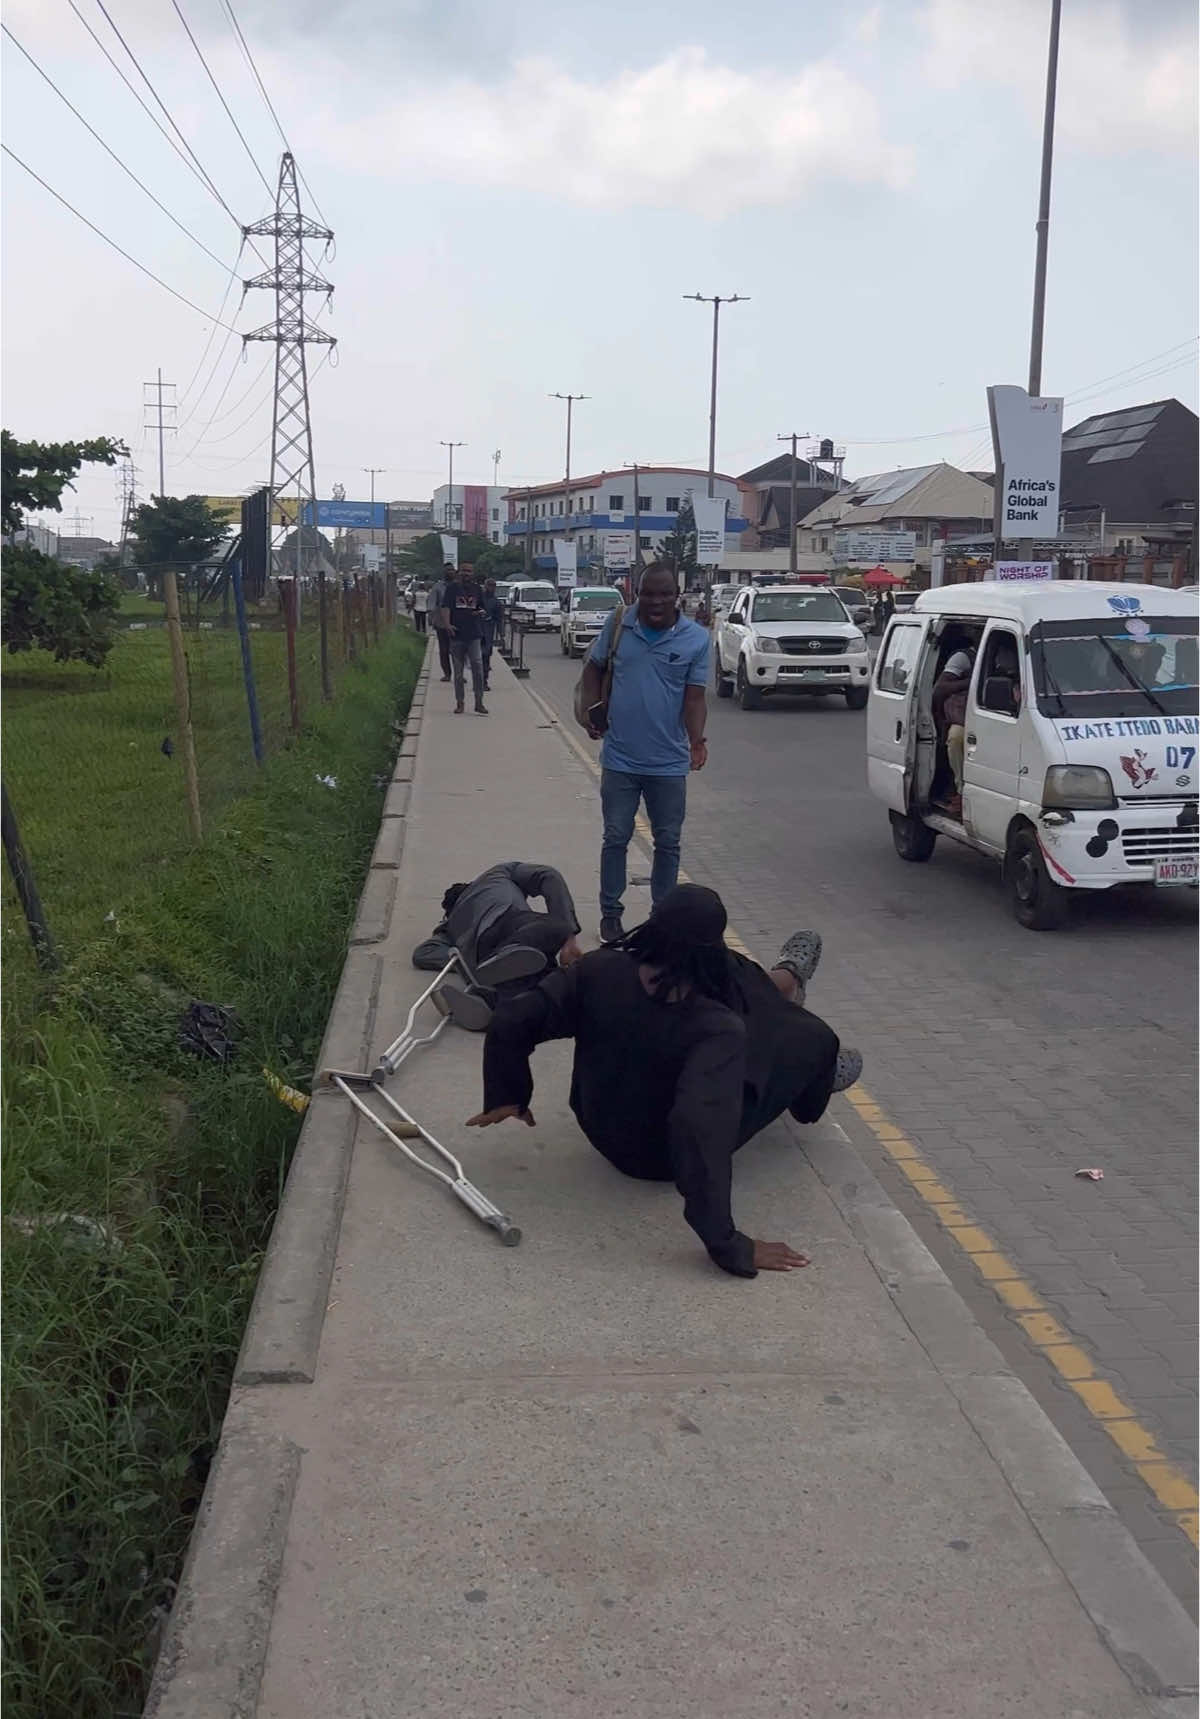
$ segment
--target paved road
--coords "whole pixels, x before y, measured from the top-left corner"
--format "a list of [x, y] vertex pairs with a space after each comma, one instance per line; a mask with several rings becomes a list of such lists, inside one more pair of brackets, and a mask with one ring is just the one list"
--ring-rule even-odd
[[[1197, 1455], [1196, 897], [1188, 890], [1083, 898], [1074, 928], [1056, 935], [1026, 932], [1010, 918], [994, 866], [944, 840], [929, 865], [905, 865], [893, 853], [886, 814], [864, 787], [865, 717], [836, 700], [771, 702], [754, 714], [710, 697], [710, 766], [692, 781], [683, 860], [689, 875], [722, 891], [737, 929], [758, 954], [798, 926], [816, 926], [826, 950], [810, 1002], [867, 1056], [864, 1084], [1041, 1295], [1174, 1461], [1195, 1478]], [[937, 1225], [875, 1141], [850, 1128], [861, 1149], [1175, 1590], [1194, 1608], [1195, 1555], [1178, 1527]], [[578, 666], [562, 658], [556, 635], [527, 640], [530, 683], [568, 722]], [[1104, 1168], [1100, 1184], [1075, 1179], [1083, 1165]]]

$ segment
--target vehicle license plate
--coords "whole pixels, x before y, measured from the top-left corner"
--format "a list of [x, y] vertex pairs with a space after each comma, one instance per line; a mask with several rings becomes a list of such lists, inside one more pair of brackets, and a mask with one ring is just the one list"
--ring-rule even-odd
[[1200, 879], [1200, 859], [1195, 857], [1162, 860], [1156, 861], [1154, 871], [1154, 881], [1156, 885], [1161, 886], [1196, 884]]

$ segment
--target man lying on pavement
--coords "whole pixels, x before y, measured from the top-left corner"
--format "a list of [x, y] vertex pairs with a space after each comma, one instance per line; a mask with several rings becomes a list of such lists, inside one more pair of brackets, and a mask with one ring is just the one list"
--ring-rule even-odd
[[[453, 884], [445, 893], [442, 904], [445, 919], [435, 935], [459, 951], [470, 970], [478, 975], [480, 985], [465, 987], [451, 980], [441, 986], [435, 996], [457, 1025], [480, 1032], [488, 1024], [496, 997], [486, 983], [488, 964], [516, 949], [533, 952], [524, 969], [528, 985], [560, 962], [566, 967], [583, 955], [577, 939], [580, 928], [571, 894], [563, 876], [551, 865], [513, 861], [495, 864], [471, 882]], [[530, 908], [530, 898], [542, 898], [546, 913]]]
[[484, 1109], [467, 1124], [484, 1128], [514, 1117], [533, 1127], [530, 1058], [537, 1044], [560, 1037], [576, 1040], [570, 1103], [585, 1136], [615, 1167], [634, 1178], [675, 1181], [684, 1199], [684, 1214], [717, 1265], [736, 1275], [753, 1278], [759, 1268], [786, 1271], [809, 1264], [808, 1258], [784, 1243], [754, 1240], [735, 1228], [731, 1211], [732, 1155], [785, 1110], [803, 1124], [820, 1119], [832, 1093], [855, 1084], [863, 1059], [798, 1002], [819, 958], [820, 938], [800, 932], [785, 945], [771, 973], [725, 946], [726, 910], [715, 891], [682, 884], [662, 898], [646, 923], [618, 941], [545, 978], [534, 990], [499, 1006], [488, 1029], [484, 1052]]

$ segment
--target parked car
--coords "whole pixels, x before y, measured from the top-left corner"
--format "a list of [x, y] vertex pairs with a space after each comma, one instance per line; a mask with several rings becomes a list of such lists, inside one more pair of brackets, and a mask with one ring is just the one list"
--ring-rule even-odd
[[829, 588], [775, 586], [741, 589], [727, 615], [717, 622], [714, 643], [715, 686], [718, 697], [737, 696], [743, 710], [757, 709], [765, 695], [776, 691], [817, 695], [841, 692], [851, 710], [865, 707], [868, 697], [870, 662], [865, 634], [852, 622], [840, 598]]
[[583, 656], [598, 636], [608, 614], [622, 603], [620, 593], [610, 586], [597, 587], [577, 587], [569, 592], [567, 606], [561, 616], [560, 635], [562, 654], [572, 657]]
[[516, 581], [509, 585], [505, 602], [506, 609], [518, 619], [524, 618], [530, 631], [553, 631], [559, 626], [561, 617], [560, 601], [556, 586], [546, 581]]
[[844, 604], [853, 622], [865, 631], [871, 626], [873, 619], [873, 611], [871, 599], [866, 592], [856, 587], [848, 586], [832, 586], [831, 588]]
[[[1049, 930], [1064, 922], [1075, 890], [1104, 890], [1119, 884], [1196, 885], [1200, 878], [1196, 597], [1187, 593], [1120, 583], [1057, 581], [1033, 584], [979, 582], [920, 592], [910, 613], [893, 617], [876, 661], [867, 727], [868, 785], [888, 809], [895, 849], [908, 862], [928, 861], [941, 834], [1000, 861], [1014, 916], [1028, 929]], [[961, 795], [932, 718], [933, 684], [952, 653], [974, 651], [961, 740]]]
[[718, 584], [711, 587], [708, 598], [708, 610], [714, 626], [720, 615], [727, 612], [739, 592], [746, 588], [739, 584]]

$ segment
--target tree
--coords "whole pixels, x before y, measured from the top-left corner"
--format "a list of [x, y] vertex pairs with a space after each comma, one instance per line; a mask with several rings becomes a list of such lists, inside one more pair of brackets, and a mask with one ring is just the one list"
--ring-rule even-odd
[[25, 513], [47, 510], [61, 511], [61, 494], [85, 463], [101, 463], [111, 466], [128, 451], [123, 442], [105, 437], [79, 442], [44, 444], [33, 441], [20, 441], [5, 429], [0, 434], [0, 458], [2, 462], [2, 522], [4, 532], [11, 536], [21, 527]]
[[671, 561], [676, 569], [681, 588], [685, 587], [697, 568], [697, 538], [692, 500], [689, 494], [683, 498], [676, 520], [674, 530], [663, 539], [659, 551], [661, 558]]
[[[12, 653], [44, 648], [60, 661], [81, 660], [99, 668], [111, 648], [120, 597], [120, 585], [103, 569], [88, 572], [65, 564], [25, 544], [8, 543], [3, 552], [2, 623], [5, 646]], [[112, 464], [128, 451], [121, 441], [105, 437], [54, 445], [20, 440], [6, 430], [0, 432], [3, 531], [10, 538], [20, 529], [28, 512], [42, 510], [61, 511], [61, 494], [85, 463]]]
[[[437, 578], [441, 573], [445, 563], [440, 533], [432, 532], [419, 538], [396, 558], [401, 575]], [[470, 564], [478, 571], [484, 559], [499, 548], [483, 536], [467, 533], [457, 533], [459, 566]]]
[[186, 570], [208, 560], [229, 533], [229, 523], [214, 511], [202, 496], [190, 495], [185, 497], [156, 497], [152, 502], [138, 506], [130, 524], [133, 562], [146, 570], [151, 595], [158, 595], [162, 568], [169, 563]]
[[40, 649], [51, 652], [57, 661], [81, 660], [97, 668], [102, 665], [114, 641], [116, 618], [121, 598], [121, 586], [111, 574], [98, 567], [90, 572], [47, 557], [24, 543], [6, 548], [3, 559], [2, 624], [4, 643], [9, 653]]

